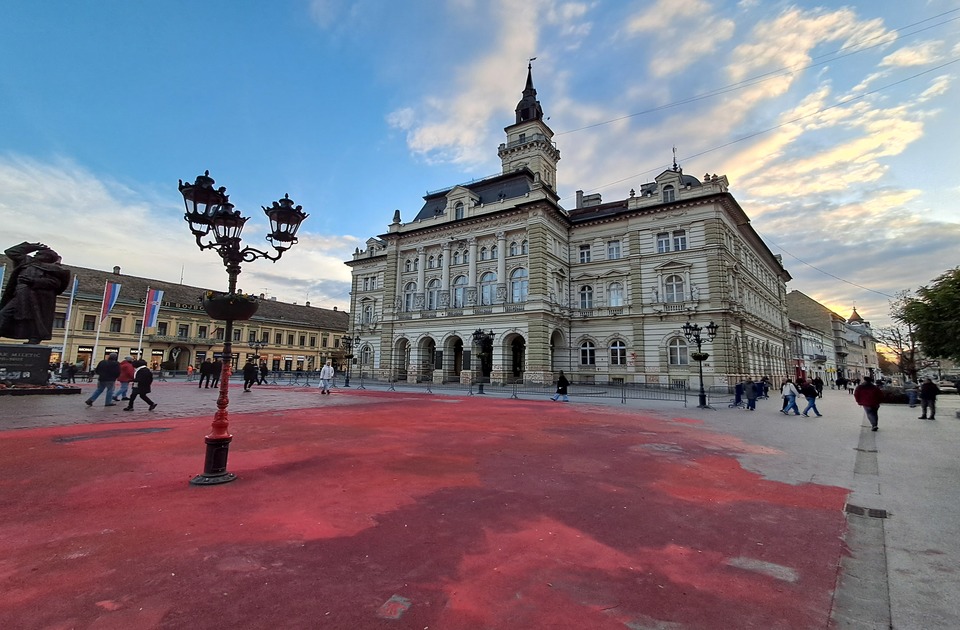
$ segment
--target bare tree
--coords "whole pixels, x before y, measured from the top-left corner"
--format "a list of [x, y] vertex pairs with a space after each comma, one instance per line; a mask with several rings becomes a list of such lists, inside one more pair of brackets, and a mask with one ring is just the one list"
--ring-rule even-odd
[[920, 356], [915, 329], [912, 323], [906, 320], [904, 316], [905, 308], [914, 298], [909, 291], [901, 291], [890, 304], [892, 317], [896, 323], [893, 326], [875, 329], [874, 335], [880, 343], [886, 354], [892, 355], [892, 362], [896, 365], [899, 372], [913, 380], [917, 379], [918, 363]]

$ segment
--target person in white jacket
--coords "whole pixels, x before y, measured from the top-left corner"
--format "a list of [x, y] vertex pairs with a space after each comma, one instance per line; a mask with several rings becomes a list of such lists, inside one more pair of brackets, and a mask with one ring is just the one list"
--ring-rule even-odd
[[319, 373], [321, 394], [330, 394], [330, 387], [335, 374], [334, 369], [332, 365], [332, 361], [328, 359]]
[[781, 390], [782, 396], [787, 399], [787, 405], [780, 411], [785, 415], [789, 415], [790, 410], [793, 409], [795, 415], [801, 415], [796, 402], [799, 392], [790, 378], [785, 380]]

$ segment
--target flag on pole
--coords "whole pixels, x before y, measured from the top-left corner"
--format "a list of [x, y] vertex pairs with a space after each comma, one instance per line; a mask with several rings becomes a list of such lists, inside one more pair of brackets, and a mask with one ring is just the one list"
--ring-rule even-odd
[[69, 328], [69, 324], [72, 310], [79, 283], [78, 275], [75, 274], [65, 315], [65, 328]]
[[100, 321], [102, 322], [112, 309], [118, 298], [121, 287], [121, 284], [110, 281], [106, 281], [104, 295], [101, 312]]
[[164, 291], [156, 289], [148, 289], [146, 298], [143, 322], [143, 327], [147, 328], [156, 326], [160, 307], [163, 297]]
[[6, 266], [4, 265], [0, 265], [0, 287], [1, 289], [3, 285], [3, 281], [5, 273]]

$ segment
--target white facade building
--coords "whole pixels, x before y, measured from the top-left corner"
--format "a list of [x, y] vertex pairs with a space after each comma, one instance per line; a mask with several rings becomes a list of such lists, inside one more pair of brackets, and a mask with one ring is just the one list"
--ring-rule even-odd
[[708, 175], [701, 180], [684, 173], [676, 164], [623, 199], [604, 203], [599, 195], [577, 194], [576, 209], [561, 208], [556, 188], [559, 153], [544, 117], [528, 67], [527, 84], [499, 152], [502, 174], [429, 193], [414, 220], [403, 223], [397, 210], [385, 233], [369, 239], [352, 257], [351, 336], [359, 338], [355, 360], [367, 374], [390, 379], [468, 382], [472, 380], [551, 382], [560, 369], [574, 382], [633, 383], [696, 388], [698, 367], [690, 355], [697, 350], [684, 337], [681, 327], [688, 321], [705, 326], [712, 320], [719, 325], [717, 337], [702, 348], [711, 355], [703, 365], [706, 386], [730, 384], [747, 376], [771, 376], [775, 382], [788, 373], [789, 334], [785, 300], [788, 273], [752, 228], [748, 217], [729, 191], [726, 176]]

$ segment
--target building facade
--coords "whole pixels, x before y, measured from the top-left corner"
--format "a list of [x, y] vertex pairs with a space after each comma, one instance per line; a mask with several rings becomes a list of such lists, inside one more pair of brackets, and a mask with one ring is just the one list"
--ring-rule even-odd
[[[221, 359], [224, 336], [224, 322], [211, 320], [199, 302], [206, 289], [122, 274], [119, 266], [111, 272], [64, 265], [78, 280], [78, 287], [68, 322], [67, 315], [69, 291], [58, 297], [52, 339], [43, 343], [53, 348], [51, 363], [74, 363], [84, 372], [113, 352], [136, 357], [141, 349], [143, 358], [156, 370], [163, 365], [172, 370], [185, 370], [188, 365], [197, 366], [207, 358]], [[251, 357], [258, 356], [273, 371], [317, 370], [329, 357], [339, 366], [346, 366], [345, 350], [340, 343], [347, 329], [349, 315], [345, 312], [264, 299], [252, 319], [233, 323], [233, 364], [235, 368]], [[156, 326], [142, 331], [147, 290], [151, 288], [164, 291]], [[119, 297], [112, 310], [99, 322], [105, 286], [107, 280], [121, 284]], [[11, 270], [12, 261], [1, 255], [0, 260]]]
[[575, 382], [628, 383], [691, 387], [699, 369], [691, 356], [696, 350], [681, 332], [688, 321], [705, 326], [712, 320], [720, 326], [716, 338], [702, 349], [711, 355], [703, 364], [706, 385], [723, 386], [747, 376], [783, 377], [787, 372], [789, 333], [785, 302], [788, 273], [751, 227], [749, 218], [729, 192], [726, 176], [708, 175], [699, 181], [675, 165], [619, 201], [603, 202], [600, 195], [577, 194], [576, 209], [561, 208], [556, 188], [559, 153], [544, 117], [528, 67], [527, 84], [498, 152], [503, 171], [498, 175], [428, 193], [416, 218], [404, 224], [397, 210], [385, 233], [373, 237], [346, 262], [352, 271], [350, 335], [360, 340], [355, 350], [359, 368], [385, 379], [468, 382], [480, 378], [502, 383], [517, 380], [548, 384], [561, 369]]
[[787, 295], [787, 304], [790, 318], [805, 327], [824, 331], [824, 352], [827, 356], [827, 366], [831, 358], [836, 369], [822, 378], [834, 380], [841, 376], [848, 379], [858, 379], [864, 376], [879, 376], [880, 372], [875, 339], [869, 322], [863, 320], [854, 307], [850, 318], [844, 318], [802, 292], [794, 290]]

